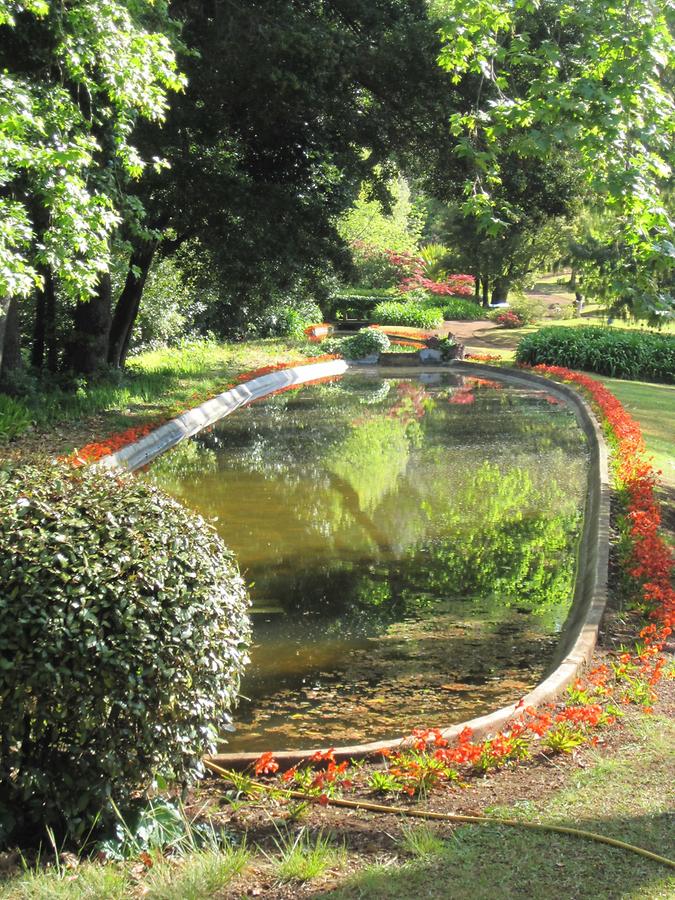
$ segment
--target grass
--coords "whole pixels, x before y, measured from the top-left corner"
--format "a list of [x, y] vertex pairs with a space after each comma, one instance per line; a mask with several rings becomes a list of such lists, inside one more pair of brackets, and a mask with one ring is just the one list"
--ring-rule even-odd
[[314, 838], [306, 828], [302, 828], [296, 835], [281, 836], [275, 843], [278, 853], [277, 857], [265, 854], [275, 870], [280, 880], [284, 882], [293, 881], [307, 882], [319, 877], [331, 869], [343, 865], [346, 855], [346, 851], [333, 845], [328, 837], [319, 832]]
[[675, 386], [623, 380], [600, 376], [594, 376], [612, 391], [629, 412], [636, 418], [642, 429], [648, 451], [653, 454], [655, 467], [662, 470], [664, 481], [675, 487], [675, 429], [672, 424], [675, 420]]
[[127, 870], [121, 866], [90, 863], [82, 863], [75, 869], [60, 867], [45, 869], [38, 866], [27, 868], [20, 874], [15, 876], [4, 884], [0, 883], [0, 899], [5, 900], [79, 900], [116, 900], [130, 896], [131, 881]]
[[83, 862], [75, 868], [56, 866], [46, 869], [39, 866], [27, 868], [0, 887], [0, 899], [5, 900], [71, 900], [116, 900], [140, 895], [149, 900], [201, 900], [215, 895], [224, 890], [249, 862], [250, 854], [245, 848], [234, 848], [195, 850], [182, 859], [166, 860], [156, 857], [155, 865], [143, 876], [143, 871], [135, 873], [132, 864]]
[[[399, 866], [376, 866], [355, 875], [344, 886], [324, 896], [339, 900], [350, 898], [386, 898], [392, 900], [421, 896], [428, 898], [457, 898], [469, 896], [476, 900], [511, 898], [597, 900], [616, 898], [663, 900], [675, 896], [675, 879], [667, 868], [631, 853], [576, 838], [503, 827], [482, 826], [457, 828], [453, 837], [413, 861]], [[629, 745], [611, 759], [596, 758], [594, 765], [585, 771], [574, 770], [565, 787], [544, 805], [526, 804], [514, 812], [524, 819], [555, 822], [603, 833], [674, 858], [675, 849], [668, 811], [672, 806], [672, 769], [674, 761], [675, 727], [669, 718], [644, 719]], [[491, 811], [515, 817], [513, 809]]]
[[201, 900], [215, 895], [226, 887], [236, 875], [240, 874], [249, 862], [250, 854], [244, 847], [219, 850], [201, 850], [193, 852], [183, 860], [177, 863], [165, 862], [153, 868], [144, 882], [143, 896], [149, 900]]
[[402, 837], [400, 842], [402, 849], [416, 859], [427, 860], [443, 852], [447, 842], [439, 835], [438, 831], [425, 824], [410, 827], [402, 826]]

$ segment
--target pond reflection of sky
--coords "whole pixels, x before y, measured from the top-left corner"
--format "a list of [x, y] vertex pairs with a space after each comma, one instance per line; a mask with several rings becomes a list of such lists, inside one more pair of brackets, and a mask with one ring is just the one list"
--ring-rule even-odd
[[228, 749], [266, 749], [392, 737], [419, 725], [446, 724], [482, 713], [519, 696], [536, 683], [550, 661], [572, 601], [576, 547], [586, 486], [586, 442], [571, 410], [544, 393], [450, 375], [388, 380], [362, 375], [282, 393], [240, 411], [155, 463], [151, 476], [214, 523], [238, 559], [253, 599], [254, 647]]

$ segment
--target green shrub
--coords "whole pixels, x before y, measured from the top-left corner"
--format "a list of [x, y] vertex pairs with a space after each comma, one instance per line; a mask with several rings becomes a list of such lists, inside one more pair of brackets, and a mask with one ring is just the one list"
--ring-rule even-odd
[[443, 316], [445, 320], [474, 321], [484, 320], [488, 318], [487, 310], [482, 308], [478, 303], [466, 299], [449, 297], [443, 298], [433, 297], [436, 305], [442, 300]]
[[31, 424], [31, 414], [25, 405], [9, 396], [4, 394], [0, 394], [0, 440], [10, 440], [22, 434]]
[[280, 336], [303, 337], [304, 329], [310, 325], [322, 322], [324, 317], [320, 307], [312, 299], [299, 299], [295, 297], [287, 297], [276, 301], [266, 308], [263, 313], [252, 319], [250, 331], [261, 337], [276, 337]]
[[622, 378], [671, 383], [675, 380], [675, 337], [652, 332], [626, 331], [604, 327], [588, 327], [576, 328], [551, 326], [523, 338], [517, 349], [516, 358], [520, 363], [556, 365]]
[[231, 556], [215, 532], [200, 519], [153, 487], [137, 479], [53, 464], [41, 468], [26, 466], [0, 470], [0, 783], [0, 821], [14, 839], [43, 838], [46, 825], [73, 839], [81, 839], [96, 820], [105, 825], [112, 800], [122, 809], [133, 795], [146, 789], [155, 774], [185, 782], [201, 772], [200, 756], [213, 751], [220, 726], [227, 722], [235, 699], [249, 639], [246, 591]]
[[341, 341], [339, 347], [339, 351], [346, 359], [362, 359], [376, 353], [380, 353], [385, 351], [390, 347], [390, 342], [387, 336], [381, 332], [368, 328], [363, 328], [356, 334]]
[[341, 294], [330, 299], [326, 312], [326, 319], [344, 319], [348, 318], [359, 319], [368, 319], [374, 307], [379, 303], [387, 300], [390, 296], [380, 290], [379, 292], [370, 291], [362, 293], [358, 292]]
[[426, 329], [438, 328], [443, 322], [443, 313], [440, 308], [423, 306], [412, 302], [398, 301], [390, 301], [377, 304], [372, 315], [373, 321], [380, 324], [396, 325]]

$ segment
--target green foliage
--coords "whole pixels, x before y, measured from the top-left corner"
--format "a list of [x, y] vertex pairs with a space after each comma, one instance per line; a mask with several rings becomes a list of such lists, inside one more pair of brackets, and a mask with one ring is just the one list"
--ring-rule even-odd
[[251, 319], [249, 323], [249, 331], [261, 337], [277, 337], [281, 336], [302, 337], [305, 328], [312, 324], [323, 322], [323, 314], [320, 308], [313, 300], [289, 296], [278, 300], [270, 305], [259, 315]]
[[[449, 321], [455, 320], [460, 321], [479, 321], [487, 318], [487, 312], [480, 305], [473, 301], [460, 298], [443, 298], [443, 307], [442, 312], [444, 320]], [[435, 297], [432, 301], [434, 305], [438, 305], [439, 299]]]
[[7, 395], [0, 393], [0, 440], [10, 440], [22, 434], [31, 425], [31, 414], [25, 404]]
[[[661, 197], [671, 171], [675, 110], [668, 73], [673, 61], [672, 25], [665, 0], [636, 0], [624, 9], [609, 0], [582, 0], [576, 3], [491, 0], [477, 4], [467, 0], [436, 0], [431, 7], [439, 19], [444, 47], [439, 61], [454, 82], [467, 84], [474, 101], [450, 116], [455, 155], [465, 162], [462, 213], [475, 218], [481, 231], [494, 236], [507, 233], [512, 211], [508, 198], [499, 196], [500, 186], [509, 173], [500, 153], [506, 140], [522, 160], [545, 161], [561, 145], [573, 154], [589, 190], [618, 215], [613, 240], [629, 249], [634, 284], [647, 288], [642, 272], [673, 264], [673, 228]], [[627, 270], [621, 266], [617, 273], [606, 272], [608, 278], [626, 286]]]
[[131, 339], [130, 350], [134, 353], [147, 349], [175, 344], [184, 337], [194, 313], [195, 303], [192, 294], [182, 279], [180, 270], [174, 258], [169, 257], [161, 259], [153, 265], [148, 275], [139, 312]]
[[[0, 235], [0, 296], [26, 295], [43, 280], [44, 266], [49, 266], [67, 296], [79, 298], [92, 294], [100, 274], [110, 263], [109, 237], [124, 214], [118, 191], [125, 179], [140, 176], [144, 164], [129, 139], [135, 118], [162, 119], [167, 107], [167, 92], [182, 88], [169, 36], [170, 26], [165, 10], [148, 1], [113, 0], [103, 3], [85, 0], [76, 4], [5, 4], [0, 9], [0, 20], [11, 33], [0, 47], [0, 179], [4, 195], [0, 203], [3, 225]], [[17, 20], [11, 12], [23, 13]]]
[[24, 466], [2, 471], [0, 488], [0, 726], [3, 753], [0, 765], [0, 809], [13, 809], [18, 833], [42, 836], [46, 825], [75, 839], [82, 838], [99, 818], [110, 818], [112, 800], [123, 809], [133, 794], [147, 789], [156, 774], [187, 781], [200, 773], [202, 753], [214, 751], [218, 727], [229, 718], [246, 658], [248, 628], [246, 592], [228, 551], [209, 526], [174, 501], [139, 480], [88, 470], [72, 470], [56, 463], [42, 467]]
[[387, 210], [380, 200], [373, 196], [366, 185], [362, 185], [358, 198], [352, 207], [341, 219], [338, 226], [339, 234], [350, 243], [358, 242], [375, 250], [391, 250], [397, 252], [414, 252], [418, 245], [422, 229], [422, 216], [421, 211], [412, 200], [410, 188], [405, 178], [399, 177], [390, 181], [388, 186], [391, 196], [391, 201]]
[[675, 382], [675, 340], [673, 336], [651, 332], [629, 331], [599, 327], [570, 328], [553, 326], [524, 337], [518, 346], [516, 356], [518, 362], [533, 365], [542, 364], [563, 366], [621, 378], [669, 383]]
[[327, 318], [332, 319], [352, 318], [359, 319], [370, 319], [373, 308], [379, 303], [387, 301], [392, 296], [379, 289], [366, 293], [361, 288], [359, 292], [339, 294], [331, 299], [326, 311]]
[[397, 301], [385, 301], [377, 304], [372, 313], [373, 321], [380, 324], [396, 325], [426, 329], [438, 328], [443, 322], [443, 311], [437, 306], [430, 307], [419, 305], [413, 302]]
[[354, 335], [343, 340], [339, 344], [339, 352], [347, 359], [362, 359], [372, 355], [384, 352], [389, 348], [390, 344], [389, 338], [381, 332], [368, 328], [364, 328]]

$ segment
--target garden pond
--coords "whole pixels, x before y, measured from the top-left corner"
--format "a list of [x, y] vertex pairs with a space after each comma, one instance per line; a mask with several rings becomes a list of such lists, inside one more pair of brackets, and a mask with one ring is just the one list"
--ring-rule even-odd
[[224, 750], [260, 750], [347, 744], [401, 736], [416, 726], [446, 726], [490, 711], [527, 693], [558, 661], [559, 646], [573, 599], [577, 551], [587, 489], [588, 446], [573, 410], [544, 391], [448, 373], [389, 378], [363, 373], [278, 393], [238, 411], [156, 461], [147, 476], [213, 523], [236, 555], [251, 592], [254, 643], [232, 734], [225, 735]]

